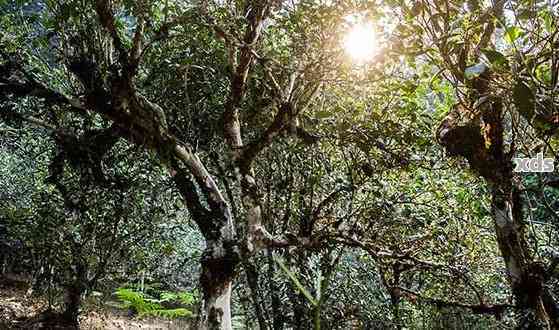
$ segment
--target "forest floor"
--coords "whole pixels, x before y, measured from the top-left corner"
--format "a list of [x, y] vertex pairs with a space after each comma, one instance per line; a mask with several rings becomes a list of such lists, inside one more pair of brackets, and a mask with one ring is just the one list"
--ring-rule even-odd
[[[35, 297], [27, 295], [29, 285], [26, 281], [12, 277], [0, 277], [0, 330], [9, 329], [29, 329], [21, 324], [46, 310], [48, 306], [46, 300], [39, 297]], [[153, 318], [144, 318], [140, 319], [128, 316], [127, 311], [108, 306], [93, 305], [86, 303], [85, 310], [86, 310], [80, 318], [80, 329], [100, 329], [119, 330], [124, 329], [129, 330], [142, 329], [190, 329], [188, 321], [177, 321]]]

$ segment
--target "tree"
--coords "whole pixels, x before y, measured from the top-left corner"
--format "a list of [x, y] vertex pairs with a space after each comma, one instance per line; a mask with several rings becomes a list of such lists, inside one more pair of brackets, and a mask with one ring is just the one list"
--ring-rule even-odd
[[[468, 7], [457, 1], [443, 4], [423, 0], [411, 7], [401, 2], [402, 17], [408, 21], [407, 32], [403, 27], [400, 34], [415, 41], [411, 44], [420, 46], [406, 50], [420, 54], [428, 61], [441, 68], [440, 72], [455, 88], [457, 103], [440, 125], [437, 132], [439, 140], [451, 156], [461, 156], [467, 159], [472, 170], [485, 179], [490, 187], [492, 199], [492, 212], [497, 240], [507, 268], [508, 277], [519, 308], [534, 314], [527, 317], [527, 323], [539, 322], [548, 327], [556, 327], [559, 317], [556, 303], [545, 286], [545, 266], [534, 258], [526, 238], [523, 206], [517, 175], [513, 172], [512, 159], [521, 152], [517, 147], [521, 143], [524, 128], [520, 128], [518, 115], [527, 118], [537, 131], [553, 132], [554, 102], [540, 110], [534, 110], [532, 90], [522, 81], [535, 70], [524, 60], [534, 48], [524, 51], [520, 44], [531, 44], [535, 35], [541, 34], [552, 43], [554, 27], [549, 24], [542, 24], [553, 16], [556, 8], [543, 2], [537, 2], [544, 10], [539, 16], [530, 11], [529, 6], [522, 2], [496, 1], [487, 6], [476, 1], [468, 2]], [[504, 14], [506, 3], [514, 11], [516, 24], [525, 24], [526, 30], [509, 21]], [[554, 82], [550, 80], [546, 83], [534, 77], [540, 90], [552, 88]], [[498, 51], [499, 43], [509, 43], [503, 47], [517, 58], [507, 57]], [[423, 32], [426, 38], [419, 38], [409, 33], [415, 29]], [[514, 85], [500, 83], [506, 76], [514, 80]], [[528, 33], [520, 42], [521, 31]], [[551, 63], [551, 59], [543, 59], [542, 63]], [[430, 53], [427, 47], [432, 47], [437, 50]], [[477, 23], [470, 26], [471, 19]], [[453, 34], [463, 37], [452, 38]]]
[[[144, 3], [118, 5], [108, 1], [92, 3], [45, 3], [46, 9], [39, 12], [45, 23], [54, 25], [52, 31], [43, 30], [40, 37], [45, 45], [56, 36], [55, 47], [46, 49], [39, 56], [9, 51], [10, 45], [3, 47], [3, 97], [8, 99], [31, 96], [42, 98], [46, 107], [56, 106], [59, 113], [73, 113], [97, 122], [109, 120], [114, 124], [101, 128], [116, 138], [122, 138], [153, 151], [163, 164], [167, 164], [193, 218], [197, 222], [206, 242], [206, 251], [202, 259], [201, 283], [205, 304], [202, 320], [203, 328], [230, 327], [229, 304], [230, 288], [240, 256], [239, 248], [250, 253], [263, 244], [272, 242], [260, 225], [260, 207], [250, 165], [258, 153], [270, 143], [274, 136], [286, 128], [287, 121], [294, 111], [291, 102], [300, 101], [289, 94], [276, 96], [285, 99], [278, 107], [276, 118], [258, 141], [245, 148], [242, 143], [238, 113], [243, 100], [249, 73], [257, 57], [249, 45], [258, 43], [263, 23], [272, 9], [273, 2], [248, 3], [238, 8], [248, 14], [248, 23], [236, 33], [242, 36], [240, 45], [212, 21], [209, 11], [214, 9], [204, 6], [186, 10], [178, 7], [164, 8], [166, 21], [154, 20], [161, 8]], [[165, 111], [145, 96], [138, 79], [144, 69], [142, 60], [153, 44], [167, 38], [170, 30], [185, 24], [187, 19], [195, 20], [194, 14], [201, 14], [202, 21], [188, 23], [210, 26], [211, 32], [224, 39], [229, 46], [231, 66], [230, 91], [223, 114], [223, 138], [232, 150], [232, 163], [239, 175], [243, 203], [247, 211], [247, 239], [237, 239], [236, 232], [230, 209], [213, 176], [189, 144], [180, 141], [175, 132], [181, 128], [168, 126]], [[29, 72], [30, 59], [42, 61], [43, 69], [50, 61], [55, 66], [59, 85], [45, 83]], [[26, 121], [58, 130], [61, 128], [26, 115]], [[126, 35], [122, 29], [126, 24], [134, 29], [133, 35]], [[127, 14], [121, 19], [114, 14], [123, 9]], [[55, 56], [56, 50], [63, 50], [62, 59]], [[86, 33], [86, 29], [93, 29], [94, 33]]]
[[[135, 248], [156, 238], [162, 223], [171, 224], [172, 219], [157, 197], [166, 187], [165, 182], [157, 182], [153, 175], [148, 180], [144, 170], [137, 166], [122, 166], [119, 172], [105, 173], [101, 167], [119, 162], [126, 150], [120, 145], [99, 159], [95, 151], [102, 147], [102, 131], [86, 130], [82, 136], [93, 136], [96, 144], [87, 144], [85, 137], [76, 142], [68, 132], [53, 131], [56, 143], [54, 151], [45, 142], [50, 138], [39, 132], [31, 138], [21, 134], [17, 144], [32, 146], [19, 151], [14, 139], [11, 148], [13, 157], [6, 167], [13, 170], [18, 162], [28, 163], [43, 153], [54, 152], [48, 168], [43, 165], [36, 169], [35, 176], [28, 177], [18, 183], [17, 178], [3, 182], [2, 187], [4, 191], [13, 191], [23, 196], [7, 199], [1, 214], [7, 229], [7, 239], [25, 243], [20, 256], [19, 267], [35, 270], [35, 289], [55, 290], [61, 286], [64, 291], [64, 312], [60, 315], [48, 313], [44, 317], [56, 318], [60, 317], [68, 324], [77, 326], [82, 297], [98, 287], [101, 281], [120, 267], [126, 258], [133, 255]], [[141, 157], [136, 156], [136, 161], [141, 161]], [[46, 145], [48, 150], [40, 149]], [[8, 149], [2, 153], [8, 155]], [[22, 125], [16, 121], [11, 123]]]

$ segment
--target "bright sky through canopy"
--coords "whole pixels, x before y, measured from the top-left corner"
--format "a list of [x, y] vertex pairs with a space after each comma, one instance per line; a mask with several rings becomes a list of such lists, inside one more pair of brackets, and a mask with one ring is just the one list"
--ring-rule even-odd
[[378, 49], [378, 42], [372, 23], [358, 23], [353, 26], [345, 37], [344, 44], [345, 51], [356, 61], [361, 62], [365, 62], [371, 59], [376, 53]]

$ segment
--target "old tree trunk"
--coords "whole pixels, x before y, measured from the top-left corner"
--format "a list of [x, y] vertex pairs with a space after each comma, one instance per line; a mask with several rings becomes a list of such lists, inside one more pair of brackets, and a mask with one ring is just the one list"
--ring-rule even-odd
[[[510, 285], [519, 310], [524, 317], [520, 325], [541, 326], [548, 328], [557, 328], [559, 320], [556, 304], [544, 285], [544, 267], [532, 258], [525, 236], [520, 193], [515, 189], [512, 165], [512, 157], [514, 150], [505, 153], [504, 137], [503, 112], [502, 100], [494, 98], [480, 110], [480, 120], [461, 121], [457, 118], [472, 117], [471, 110], [460, 105], [456, 106], [438, 128], [438, 139], [450, 155], [465, 157], [474, 171], [486, 180], [491, 192], [491, 209], [498, 246], [505, 263]], [[480, 78], [489, 81], [488, 74]], [[480, 94], [484, 95], [487, 90], [482, 90]]]
[[[197, 168], [202, 172], [201, 177], [206, 179], [199, 181], [199, 185], [212, 191], [208, 200], [209, 209], [205, 208], [200, 201], [194, 183], [187, 172], [179, 168], [173, 176], [175, 182], [186, 202], [191, 215], [198, 225], [206, 241], [206, 248], [201, 259], [201, 267], [200, 284], [202, 289], [203, 299], [199, 327], [205, 329], [231, 329], [230, 297], [232, 284], [235, 274], [236, 267], [239, 262], [239, 254], [231, 212], [223, 197], [215, 185], [216, 184], [195, 155], [192, 159]], [[188, 161], [188, 156], [183, 148], [176, 148], [179, 155]]]

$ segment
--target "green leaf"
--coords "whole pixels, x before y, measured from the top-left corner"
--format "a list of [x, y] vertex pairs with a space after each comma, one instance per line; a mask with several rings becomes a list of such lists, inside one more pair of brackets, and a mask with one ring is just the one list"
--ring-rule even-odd
[[479, 76], [484, 73], [487, 69], [488, 68], [485, 64], [481, 63], [476, 64], [476, 65], [468, 67], [465, 71], [465, 75], [466, 79], [472, 79]]
[[187, 317], [192, 317], [192, 312], [184, 308], [166, 309], [159, 303], [163, 302], [176, 300], [181, 294], [176, 294], [172, 292], [163, 292], [160, 299], [149, 298], [146, 294], [125, 288], [118, 288], [115, 292], [115, 294], [122, 303], [120, 307], [138, 312], [139, 316], [155, 316], [168, 318]]
[[511, 44], [513, 44], [523, 33], [522, 29], [516, 26], [512, 26], [512, 27], [507, 28], [505, 32], [505, 41], [506, 41]]
[[178, 294], [178, 298], [181, 303], [185, 305], [191, 305], [194, 303], [195, 299], [195, 297], [193, 293], [187, 292], [182, 292]]
[[508, 68], [509, 66], [508, 61], [505, 56], [501, 53], [497, 51], [490, 49], [483, 49], [482, 51], [483, 53], [491, 64], [493, 66], [497, 68]]
[[532, 124], [535, 129], [540, 132], [544, 132], [546, 134], [553, 131], [554, 127], [554, 125], [547, 120], [543, 115], [539, 114], [535, 114], [532, 120]]
[[162, 302], [166, 302], [176, 300], [178, 299], [178, 295], [172, 292], [163, 292], [160, 296], [160, 301]]
[[518, 112], [524, 117], [529, 120], [531, 120], [534, 114], [535, 98], [533, 93], [529, 86], [527, 86], [523, 81], [518, 81], [513, 90], [513, 97], [514, 103]]
[[535, 72], [534, 72], [536, 77], [540, 80], [547, 84], [551, 84], [552, 82], [552, 74], [550, 65], [546, 63], [542, 63], [536, 67]]
[[76, 13], [76, 9], [75, 7], [70, 5], [71, 4], [63, 4], [60, 9], [61, 13], [61, 15], [60, 19], [63, 21], [70, 19]]

